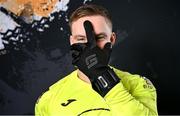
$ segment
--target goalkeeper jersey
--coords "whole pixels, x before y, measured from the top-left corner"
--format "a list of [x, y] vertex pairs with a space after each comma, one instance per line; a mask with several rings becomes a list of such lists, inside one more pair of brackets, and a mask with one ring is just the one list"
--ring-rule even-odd
[[40, 116], [151, 116], [158, 115], [157, 109], [157, 105], [156, 90], [152, 83], [147, 78], [134, 74], [132, 74], [113, 68], [114, 71], [118, 76], [121, 79], [119, 83], [115, 86], [103, 97], [93, 90], [92, 86], [78, 78], [77, 74], [77, 70], [73, 71], [73, 72], [57, 82], [50, 87], [48, 91], [43, 94], [37, 101], [35, 108], [35, 115]]

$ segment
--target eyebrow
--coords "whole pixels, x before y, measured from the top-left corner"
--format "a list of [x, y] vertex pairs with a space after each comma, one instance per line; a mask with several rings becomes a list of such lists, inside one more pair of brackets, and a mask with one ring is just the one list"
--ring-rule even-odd
[[107, 37], [107, 34], [103, 32], [102, 32], [98, 34], [96, 34], [96, 37], [103, 36]]

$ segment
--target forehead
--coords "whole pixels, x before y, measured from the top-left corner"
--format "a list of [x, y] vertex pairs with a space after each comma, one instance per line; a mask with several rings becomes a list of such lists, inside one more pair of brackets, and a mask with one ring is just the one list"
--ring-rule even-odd
[[92, 23], [95, 33], [98, 33], [96, 34], [104, 32], [105, 33], [111, 32], [111, 29], [108, 24], [107, 21], [103, 16], [96, 15], [94, 16], [87, 16], [80, 18], [77, 20], [73, 22], [72, 23], [71, 32], [72, 30], [72, 35], [80, 34], [83, 35], [85, 34], [84, 26], [83, 25], [84, 21], [88, 20]]

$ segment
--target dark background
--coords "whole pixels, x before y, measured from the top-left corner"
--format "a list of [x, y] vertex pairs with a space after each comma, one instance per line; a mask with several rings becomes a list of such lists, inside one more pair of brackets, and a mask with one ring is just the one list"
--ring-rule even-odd
[[[180, 69], [180, 42], [179, 38], [180, 28], [180, 9], [178, 1], [168, 0], [101, 0], [94, 0], [86, 3], [93, 3], [101, 5], [107, 8], [111, 13], [114, 25], [114, 30], [117, 35], [117, 42], [114, 47], [110, 64], [122, 70], [135, 74], [139, 74], [148, 78], [153, 82], [157, 90], [157, 99], [158, 111], [160, 115], [171, 115], [180, 114], [178, 110], [180, 101], [179, 79], [180, 75], [179, 73]], [[79, 6], [83, 4], [83, 1], [79, 0], [71, 0], [68, 5], [69, 9], [65, 12], [60, 13], [64, 16], [60, 19], [56, 18], [53, 22], [49, 23], [50, 28], [41, 33], [36, 32], [31, 42], [20, 48], [20, 50], [15, 50], [8, 47], [8, 53], [0, 56], [0, 114], [34, 114], [34, 106], [37, 99], [42, 93], [48, 89], [48, 87], [71, 72], [74, 68], [71, 64], [71, 56], [69, 50], [69, 31], [65, 16], [69, 17], [70, 13]], [[63, 30], [59, 29], [63, 26]]]

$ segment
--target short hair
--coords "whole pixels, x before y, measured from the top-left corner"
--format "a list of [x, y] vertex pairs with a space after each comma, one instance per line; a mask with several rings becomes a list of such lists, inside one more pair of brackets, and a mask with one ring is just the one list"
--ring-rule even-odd
[[108, 10], [103, 7], [99, 5], [91, 4], [85, 4], [81, 6], [74, 11], [70, 16], [69, 21], [69, 25], [71, 29], [71, 27], [73, 22], [76, 21], [81, 18], [87, 16], [94, 16], [99, 15], [104, 17], [108, 25], [109, 25], [112, 31], [112, 20], [110, 15], [108, 11]]

